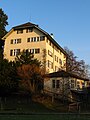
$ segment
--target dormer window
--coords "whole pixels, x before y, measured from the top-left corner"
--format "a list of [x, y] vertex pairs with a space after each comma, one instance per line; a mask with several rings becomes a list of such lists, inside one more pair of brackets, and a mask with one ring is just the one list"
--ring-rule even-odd
[[26, 33], [32, 32], [33, 30], [33, 28], [27, 28], [26, 31]]
[[22, 28], [21, 30], [17, 30], [17, 34], [19, 34], [23, 33], [23, 32]]
[[40, 36], [40, 41], [44, 41], [45, 40], [45, 36]]

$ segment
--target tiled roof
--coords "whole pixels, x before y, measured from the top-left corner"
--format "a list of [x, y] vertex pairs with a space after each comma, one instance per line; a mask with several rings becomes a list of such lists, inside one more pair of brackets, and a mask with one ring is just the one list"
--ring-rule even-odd
[[79, 79], [86, 81], [89, 81], [89, 79], [83, 78], [74, 74], [73, 74], [69, 72], [67, 72], [63, 70], [60, 71], [51, 73], [46, 75], [46, 77], [51, 77], [49, 78], [56, 77], [71, 77]]

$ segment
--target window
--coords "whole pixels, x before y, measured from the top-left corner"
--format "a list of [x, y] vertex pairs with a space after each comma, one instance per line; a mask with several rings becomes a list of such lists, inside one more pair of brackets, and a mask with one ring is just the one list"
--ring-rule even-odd
[[36, 37], [34, 37], [34, 42], [36, 42]]
[[15, 40], [14, 38], [14, 44], [18, 43], [17, 42], [16, 38]]
[[58, 56], [57, 58], [57, 63], [58, 61]]
[[65, 62], [63, 66], [66, 67], [66, 63]]
[[23, 33], [23, 32], [22, 28], [21, 30], [17, 30], [17, 34], [19, 34]]
[[13, 44], [13, 38], [11, 41], [11, 44]]
[[82, 88], [86, 87], [85, 86], [85, 82], [82, 82]]
[[52, 69], [53, 69], [53, 63], [52, 62], [48, 60], [48, 67]]
[[26, 31], [26, 33], [32, 32], [33, 30], [33, 28], [27, 28]]
[[37, 37], [37, 41], [39, 41], [39, 37]]
[[20, 49], [13, 49], [15, 50], [10, 50], [10, 56], [15, 56], [19, 54], [20, 53]]
[[52, 43], [51, 42], [50, 40], [49, 43], [50, 47]]
[[45, 36], [40, 36], [40, 41], [44, 41], [45, 40]]
[[56, 88], [59, 88], [60, 84], [59, 86], [60, 82], [59, 80], [56, 80]]
[[21, 38], [17, 39], [13, 39], [11, 40], [11, 44], [16, 44], [21, 43]]
[[53, 43], [52, 45], [51, 45], [53, 49], [54, 47]]
[[56, 65], [55, 67], [55, 71], [58, 71], [59, 69]]
[[58, 63], [58, 58], [55, 54], [55, 61], [57, 61]]
[[30, 42], [30, 38], [27, 38], [27, 42]]
[[81, 82], [77, 81], [77, 89], [80, 89], [80, 83]]
[[59, 50], [55, 45], [54, 47], [57, 52], [59, 52]]
[[62, 53], [60, 49], [60, 51], [60, 56]]
[[10, 56], [13, 56], [13, 50], [10, 50]]
[[75, 84], [74, 80], [71, 80], [71, 88], [74, 88], [75, 86]]
[[59, 61], [60, 65], [62, 65], [62, 60], [60, 58]]
[[30, 53], [34, 54], [34, 49], [30, 49]]
[[48, 50], [48, 55], [52, 57], [52, 52]]
[[16, 49], [14, 49], [13, 54], [15, 57], [16, 55]]
[[35, 49], [35, 53], [37, 54], [40, 53], [40, 49], [38, 48], [39, 49]]
[[52, 80], [52, 88], [60, 88], [60, 80]]
[[19, 55], [20, 53], [20, 49], [17, 49], [16, 51], [16, 55]]
[[21, 39], [17, 39], [17, 44], [20, 43], [21, 43]]
[[52, 88], [55, 88], [55, 80], [52, 80]]
[[19, 54], [20, 53], [20, 49], [14, 49], [14, 51], [13, 55], [15, 56]]
[[55, 56], [55, 62], [56, 60], [56, 54]]
[[33, 42], [33, 36], [31, 39], [31, 42]]

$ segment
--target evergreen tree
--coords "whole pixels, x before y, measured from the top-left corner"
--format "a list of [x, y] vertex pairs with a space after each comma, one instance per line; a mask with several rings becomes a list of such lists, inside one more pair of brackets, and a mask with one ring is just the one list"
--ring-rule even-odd
[[7, 32], [5, 28], [7, 24], [8, 26], [7, 18], [8, 20], [8, 17], [0, 7], [0, 40]]
[[29, 52], [27, 51], [29, 50], [23, 50], [21, 53], [16, 56], [15, 60], [17, 65], [19, 66], [25, 64], [34, 64], [38, 66], [42, 65], [41, 64], [41, 62], [33, 57], [35, 56]]

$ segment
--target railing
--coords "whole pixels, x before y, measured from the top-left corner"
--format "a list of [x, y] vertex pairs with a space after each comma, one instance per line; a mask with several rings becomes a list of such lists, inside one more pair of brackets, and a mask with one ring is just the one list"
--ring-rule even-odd
[[73, 98], [60, 93], [54, 92], [56, 91], [52, 92], [54, 91], [44, 90], [44, 93], [52, 97], [52, 102], [54, 102], [54, 99], [58, 99], [70, 101], [69, 102], [68, 106], [69, 104], [68, 109], [69, 112], [73, 111], [76, 112], [76, 111], [80, 112], [80, 108], [81, 102], [80, 101]]

